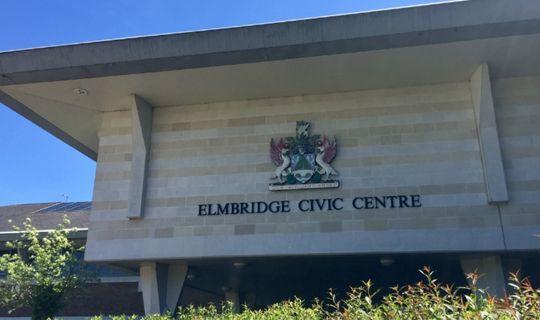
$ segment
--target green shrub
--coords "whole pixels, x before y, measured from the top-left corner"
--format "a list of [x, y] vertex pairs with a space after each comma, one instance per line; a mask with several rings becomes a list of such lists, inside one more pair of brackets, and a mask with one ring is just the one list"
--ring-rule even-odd
[[0, 255], [0, 271], [5, 272], [6, 276], [0, 279], [0, 306], [8, 307], [12, 310], [24, 307], [30, 307], [32, 320], [42, 320], [50, 318], [57, 314], [63, 306], [63, 299], [69, 291], [83, 287], [90, 277], [81, 270], [81, 266], [75, 254], [84, 248], [76, 244], [69, 239], [68, 235], [77, 229], [69, 227], [70, 223], [66, 218], [57, 228], [45, 234], [40, 234], [28, 218], [23, 224], [23, 228], [14, 227], [14, 230], [19, 232], [20, 236], [15, 240], [6, 243], [6, 247], [12, 250], [12, 253]]
[[[215, 306], [179, 308], [176, 316], [166, 315], [153, 315], [142, 317], [146, 320], [290, 320], [294, 319], [309, 320], [379, 320], [386, 319], [405, 320], [452, 319], [489, 320], [493, 319], [502, 320], [516, 319], [523, 320], [540, 320], [540, 289], [534, 289], [526, 278], [521, 280], [518, 275], [512, 275], [510, 281], [514, 292], [504, 299], [497, 299], [488, 295], [484, 290], [476, 287], [478, 276], [472, 274], [468, 276], [472, 286], [460, 288], [440, 284], [434, 277], [434, 273], [425, 267], [421, 272], [426, 280], [408, 286], [391, 288], [391, 293], [381, 297], [379, 291], [373, 289], [373, 284], [369, 281], [363, 283], [360, 287], [352, 288], [344, 299], [338, 300], [333, 292], [330, 292], [328, 302], [324, 304], [317, 301], [309, 305], [299, 299], [277, 303], [261, 310], [252, 310], [244, 306], [241, 312], [235, 313], [232, 304], [226, 303], [219, 308]], [[111, 320], [136, 320], [134, 316], [113, 316]], [[91, 320], [103, 320], [100, 316]]]

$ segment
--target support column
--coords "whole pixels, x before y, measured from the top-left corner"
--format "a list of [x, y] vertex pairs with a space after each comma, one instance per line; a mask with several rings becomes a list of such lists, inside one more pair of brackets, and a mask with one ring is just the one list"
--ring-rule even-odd
[[170, 264], [168, 267], [168, 274], [166, 286], [166, 297], [165, 301], [167, 309], [174, 313], [176, 309], [183, 287], [187, 274], [188, 270], [188, 266], [180, 264]]
[[128, 219], [138, 219], [143, 217], [144, 211], [144, 204], [146, 189], [146, 183], [147, 171], [151, 141], [153, 107], [137, 95], [133, 95], [132, 110], [132, 150], [131, 173], [128, 206]]
[[230, 286], [229, 290], [225, 292], [225, 297], [226, 301], [233, 303], [233, 312], [239, 312], [241, 307], [240, 296], [240, 287], [242, 270], [245, 266], [245, 262], [234, 262], [232, 271], [229, 274], [229, 282]]
[[240, 303], [239, 294], [238, 290], [232, 289], [225, 293], [225, 300], [229, 302], [233, 303], [233, 311], [235, 312], [239, 312], [240, 310]]
[[174, 312], [181, 294], [183, 286], [188, 270], [188, 266], [179, 264], [167, 264], [148, 262], [140, 264], [140, 280], [139, 287], [143, 294], [143, 298], [145, 314], [161, 314], [168, 310]]
[[488, 203], [494, 205], [507, 202], [509, 201], [499, 139], [497, 129], [489, 71], [488, 64], [482, 64], [474, 73], [470, 80], [470, 86], [471, 90], [481, 155]]
[[162, 308], [161, 302], [159, 298], [160, 296], [158, 286], [158, 272], [157, 268], [156, 263], [143, 263], [140, 267], [140, 283], [139, 287], [143, 294], [143, 299], [145, 314], [149, 314], [160, 313]]
[[[507, 280], [504, 274], [500, 256], [496, 255], [472, 255], [468, 256], [465, 256], [460, 259], [462, 269], [464, 274], [475, 273], [479, 276], [478, 282], [476, 284], [479, 289], [483, 289], [490, 295], [501, 298], [505, 296], [506, 292], [506, 286]], [[470, 278], [468, 280], [470, 285], [471, 283]]]

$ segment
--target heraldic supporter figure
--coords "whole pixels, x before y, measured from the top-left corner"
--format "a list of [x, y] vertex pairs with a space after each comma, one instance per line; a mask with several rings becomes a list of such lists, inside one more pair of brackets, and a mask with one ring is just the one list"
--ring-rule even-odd
[[273, 163], [277, 167], [271, 179], [277, 180], [276, 184], [282, 185], [289, 184], [301, 184], [327, 182], [331, 182], [333, 176], [339, 175], [330, 164], [335, 158], [337, 151], [337, 144], [335, 138], [331, 140], [324, 136], [310, 134], [311, 124], [305, 121], [298, 121], [296, 124], [296, 137], [279, 138], [278, 140], [271, 139], [270, 144], [270, 156]]

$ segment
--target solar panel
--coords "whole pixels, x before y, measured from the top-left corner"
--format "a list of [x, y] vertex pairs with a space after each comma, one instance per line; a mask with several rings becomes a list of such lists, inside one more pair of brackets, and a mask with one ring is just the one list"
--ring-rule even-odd
[[72, 203], [66, 204], [66, 205], [63, 209], [63, 211], [74, 211], [74, 208], [78, 206], [80, 204], [77, 202]]
[[92, 208], [92, 202], [86, 202], [81, 210], [90, 211]]
[[36, 213], [42, 213], [63, 212], [86, 211], [90, 211], [92, 206], [92, 202], [61, 202], [63, 203], [58, 203], [42, 209], [35, 212]]
[[63, 212], [67, 211], [64, 209], [66, 208], [71, 204], [69, 203], [61, 203], [51, 208], [50, 212]]
[[38, 211], [36, 212], [53, 212], [59, 207], [63, 206], [63, 204], [61, 203], [57, 204], [56, 204], [45, 208]]
[[73, 206], [69, 208], [69, 211], [87, 211], [91, 209], [91, 202], [76, 202]]
[[83, 208], [84, 204], [83, 202], [78, 202], [74, 203], [72, 207], [69, 208], [70, 211], [81, 211], [81, 208]]

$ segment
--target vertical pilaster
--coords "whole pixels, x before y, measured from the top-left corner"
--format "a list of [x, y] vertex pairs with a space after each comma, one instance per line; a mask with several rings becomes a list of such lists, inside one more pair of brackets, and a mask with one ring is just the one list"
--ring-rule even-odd
[[473, 104], [482, 160], [487, 197], [489, 204], [496, 204], [508, 202], [508, 194], [498, 134], [493, 101], [491, 84], [488, 65], [483, 63], [474, 73], [470, 80]]
[[128, 204], [128, 219], [138, 219], [143, 217], [144, 213], [144, 207], [146, 188], [146, 181], [150, 147], [151, 147], [151, 137], [152, 125], [153, 107], [137, 95], [133, 95], [132, 110], [132, 152], [131, 175]]

